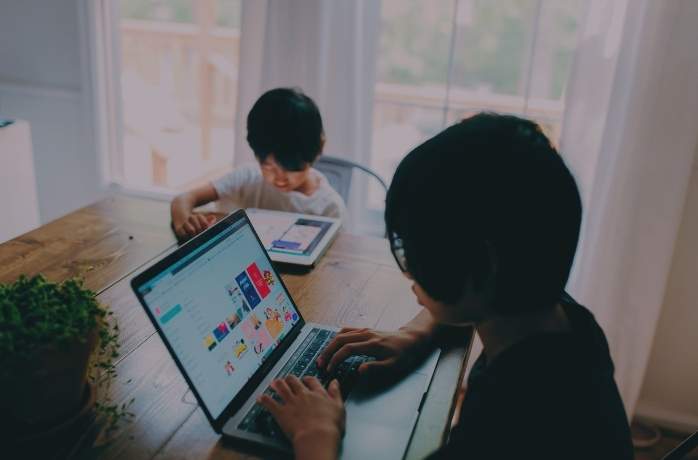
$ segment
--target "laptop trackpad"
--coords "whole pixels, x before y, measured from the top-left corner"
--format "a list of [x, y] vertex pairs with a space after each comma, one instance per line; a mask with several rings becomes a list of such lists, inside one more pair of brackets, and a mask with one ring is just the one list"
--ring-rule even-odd
[[417, 418], [420, 403], [429, 378], [422, 373], [412, 373], [399, 382], [380, 392], [359, 384], [353, 391], [346, 403], [347, 423], [345, 435], [341, 459], [358, 458], [393, 458], [397, 459], [403, 456]]
[[424, 374], [412, 373], [402, 380], [379, 392], [360, 383], [352, 392], [346, 404], [347, 421], [351, 424], [369, 421], [374, 424], [383, 424], [391, 426], [402, 426], [410, 423], [414, 415], [418, 412], [421, 399], [426, 387], [427, 378]]
[[[397, 460], [403, 457], [412, 432], [412, 430], [405, 427], [393, 426], [382, 424], [376, 424], [365, 420], [358, 422], [353, 422], [347, 428], [340, 456], [341, 460], [366, 459]], [[414, 424], [417, 414], [413, 414], [409, 421]]]

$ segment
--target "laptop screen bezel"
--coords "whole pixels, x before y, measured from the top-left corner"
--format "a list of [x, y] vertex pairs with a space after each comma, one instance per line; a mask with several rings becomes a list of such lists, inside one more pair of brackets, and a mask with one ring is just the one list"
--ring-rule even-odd
[[[246, 212], [242, 209], [230, 214], [208, 229], [163, 258], [131, 280], [131, 287], [181, 373], [215, 431], [220, 433], [225, 422], [244, 404], [271, 369], [278, 361], [300, 333], [306, 322], [281, 277], [273, 264]], [[213, 417], [171, 345], [167, 337], [160, 327], [156, 319], [145, 301], [141, 288], [166, 271], [173, 265], [232, 226], [238, 224], [242, 219], [246, 223], [250, 228], [282, 288], [288, 297], [299, 318], [297, 322], [272, 353], [243, 386], [228, 404], [218, 417]], [[218, 243], [214, 243], [209, 249], [201, 253], [202, 255]]]

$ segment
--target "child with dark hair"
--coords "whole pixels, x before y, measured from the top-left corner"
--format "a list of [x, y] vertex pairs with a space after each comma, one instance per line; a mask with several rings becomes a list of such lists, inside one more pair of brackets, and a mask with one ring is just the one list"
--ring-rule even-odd
[[[513, 116], [481, 113], [452, 126], [410, 152], [398, 166], [387, 197], [385, 216], [391, 248], [401, 270], [413, 283], [412, 289], [424, 310], [398, 332], [345, 328], [321, 354], [318, 365], [330, 371], [352, 354], [374, 355], [377, 360], [362, 364], [358, 371], [369, 378], [410, 368], [424, 354], [447, 338], [469, 337], [464, 325], [474, 325], [484, 347], [470, 374], [458, 424], [443, 447], [430, 458], [633, 459], [633, 453], [627, 417], [613, 376], [614, 369], [605, 336], [591, 313], [564, 292], [577, 247], [581, 218], [581, 202], [576, 183], [561, 157], [536, 123]], [[283, 401], [276, 401], [264, 395], [259, 401], [270, 410], [294, 446], [297, 459], [335, 459], [341, 441], [344, 411], [336, 380], [326, 390], [313, 378], [288, 377], [271, 384]]]
[[313, 100], [296, 88], [277, 88], [264, 93], [256, 102], [247, 117], [247, 140], [259, 164], [245, 165], [212, 182], [179, 195], [172, 201], [171, 208], [173, 229], [180, 239], [189, 238], [204, 230], [214, 222], [214, 218], [192, 212], [194, 208], [217, 200], [221, 211], [228, 212], [236, 208], [261, 208], [341, 218], [345, 215], [345, 205], [341, 197], [331, 186], [324, 175], [311, 166], [321, 154], [325, 140], [322, 121], [319, 110]]

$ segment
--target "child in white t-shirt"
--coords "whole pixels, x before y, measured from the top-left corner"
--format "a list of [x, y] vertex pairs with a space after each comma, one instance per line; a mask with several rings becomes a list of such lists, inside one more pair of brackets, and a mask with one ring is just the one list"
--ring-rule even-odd
[[217, 180], [179, 195], [171, 203], [172, 226], [178, 238], [187, 239], [206, 229], [215, 222], [216, 218], [193, 212], [194, 208], [216, 200], [220, 211], [229, 212], [236, 208], [259, 208], [294, 212], [332, 217], [343, 218], [346, 211], [345, 205], [340, 195], [332, 188], [323, 174], [311, 167], [322, 152], [325, 140], [321, 116], [315, 102], [298, 89], [288, 88], [277, 88], [264, 93], [252, 107], [247, 119], [247, 139], [259, 164], [244, 165]]

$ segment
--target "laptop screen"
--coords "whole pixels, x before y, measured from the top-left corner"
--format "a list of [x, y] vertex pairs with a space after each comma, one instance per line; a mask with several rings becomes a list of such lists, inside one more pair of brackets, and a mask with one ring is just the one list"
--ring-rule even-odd
[[138, 292], [164, 335], [213, 418], [217, 418], [299, 320], [299, 315], [254, 233], [247, 219], [241, 218], [161, 271], [156, 276], [137, 288]]

